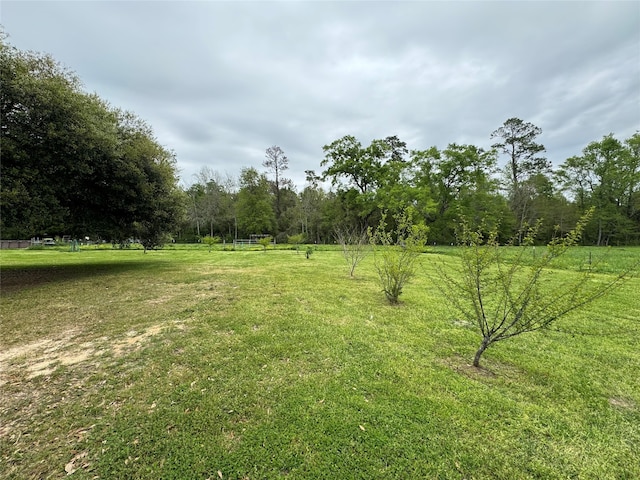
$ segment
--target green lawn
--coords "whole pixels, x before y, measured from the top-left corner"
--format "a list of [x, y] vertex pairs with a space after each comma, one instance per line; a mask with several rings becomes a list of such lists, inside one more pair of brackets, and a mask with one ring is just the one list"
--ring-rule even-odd
[[[454, 314], [428, 279], [435, 262], [456, 262], [453, 248], [423, 254], [419, 274], [405, 289], [400, 306], [389, 307], [377, 283], [371, 257], [366, 259], [349, 279], [347, 266], [337, 250], [319, 249], [308, 259], [292, 250], [210, 252], [203, 246], [156, 251], [84, 249], [77, 253], [60, 250], [1, 251], [2, 292], [0, 310], [0, 478], [8, 478], [100, 478], [197, 479], [330, 478], [524, 479], [529, 478], [640, 479], [640, 278], [633, 278], [607, 297], [556, 324], [553, 331], [524, 335], [491, 347], [483, 357], [484, 370], [469, 367], [480, 337]], [[606, 263], [611, 274], [640, 257], [639, 248], [614, 249]]]

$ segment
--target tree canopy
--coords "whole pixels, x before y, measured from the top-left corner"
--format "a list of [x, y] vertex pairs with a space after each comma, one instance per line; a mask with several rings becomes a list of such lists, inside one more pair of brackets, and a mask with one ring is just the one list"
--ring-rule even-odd
[[[639, 244], [640, 237], [640, 133], [620, 141], [610, 134], [585, 146], [582, 155], [570, 158], [553, 170], [548, 161], [540, 155], [545, 148], [534, 141], [542, 130], [519, 119], [510, 119], [488, 138], [504, 140], [488, 148], [475, 145], [451, 143], [443, 150], [433, 146], [423, 150], [412, 150], [396, 136], [375, 139], [366, 147], [355, 136], [347, 135], [323, 147], [324, 157], [320, 164], [324, 169], [320, 174], [306, 170], [307, 183], [301, 193], [296, 193], [290, 184], [282, 184], [279, 189], [262, 173], [253, 168], [242, 170], [240, 193], [226, 197], [233, 207], [242, 234], [270, 234], [279, 238], [303, 233], [313, 242], [334, 242], [336, 229], [361, 231], [378, 225], [385, 211], [392, 216], [411, 206], [415, 219], [429, 227], [429, 242], [441, 244], [457, 243], [458, 220], [464, 217], [472, 229], [484, 228], [484, 234], [495, 231], [498, 241], [507, 241], [530, 225], [538, 224], [536, 241], [544, 245], [557, 235], [568, 233], [582, 215], [593, 205], [596, 209], [581, 238], [584, 244]], [[214, 233], [229, 237], [231, 232], [220, 229]], [[500, 168], [501, 153], [507, 157], [504, 167]], [[327, 191], [322, 185], [323, 179], [331, 186]], [[273, 146], [268, 150], [282, 152], [281, 148]], [[265, 163], [268, 174], [274, 169]], [[204, 193], [206, 184], [198, 186]]]
[[4, 238], [49, 235], [97, 236], [107, 240], [120, 241], [133, 236], [146, 240], [149, 245], [158, 244], [164, 234], [171, 232], [182, 215], [182, 193], [177, 185], [176, 162], [174, 154], [159, 144], [148, 125], [133, 114], [111, 107], [96, 95], [84, 92], [78, 77], [47, 55], [19, 51], [2, 39], [0, 44], [1, 120], [0, 138], [2, 143], [2, 188], [0, 200], [2, 234]]

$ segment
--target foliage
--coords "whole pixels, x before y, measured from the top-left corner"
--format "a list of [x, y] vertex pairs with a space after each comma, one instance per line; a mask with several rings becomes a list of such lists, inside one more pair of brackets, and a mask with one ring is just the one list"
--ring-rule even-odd
[[262, 246], [263, 248], [263, 252], [266, 252], [267, 248], [271, 245], [273, 239], [269, 236], [265, 236], [267, 237], [263, 237], [258, 240], [258, 244]]
[[150, 127], [133, 115], [113, 108], [96, 96], [83, 92], [78, 78], [48, 56], [22, 52], [5, 43], [4, 39], [0, 42], [1, 122], [2, 161], [1, 165], [0, 219], [3, 235], [21, 237], [70, 234], [78, 237], [88, 235], [119, 242], [141, 231], [157, 237], [171, 232], [182, 215], [182, 192], [178, 189], [174, 154], [158, 144]]
[[333, 185], [341, 185], [342, 178], [347, 181], [347, 185], [356, 187], [360, 194], [365, 194], [375, 187], [377, 172], [380, 167], [379, 160], [370, 154], [355, 137], [347, 135], [323, 147], [325, 154], [325, 159], [321, 162], [321, 166], [327, 167], [323, 173], [323, 179], [330, 179]]
[[374, 264], [383, 290], [388, 301], [392, 304], [397, 304], [405, 286], [415, 274], [417, 259], [424, 250], [427, 239], [428, 228], [424, 224], [413, 223], [410, 210], [394, 215], [394, 228], [388, 229], [385, 214], [375, 230], [369, 229], [368, 234], [370, 242], [373, 248], [374, 258]]
[[215, 232], [221, 233], [234, 231], [235, 223], [235, 180], [228, 175], [224, 177], [207, 167], [203, 167], [197, 175], [197, 181], [186, 190], [187, 204], [187, 220], [195, 225], [196, 229], [194, 233], [197, 238], [201, 237], [201, 226], [205, 229], [208, 225], [208, 234], [215, 237]]
[[136, 232], [140, 237], [140, 242], [143, 247], [143, 250], [146, 255], [148, 250], [155, 250], [164, 246], [170, 239], [167, 235], [155, 227], [152, 223], [144, 222], [136, 223]]
[[443, 267], [439, 268], [439, 281], [435, 282], [454, 308], [462, 315], [463, 319], [476, 327], [481, 336], [481, 342], [473, 361], [475, 367], [480, 367], [480, 359], [485, 350], [495, 343], [529, 332], [545, 329], [569, 313], [584, 307], [602, 296], [620, 283], [630, 272], [630, 267], [610, 281], [603, 282], [595, 279], [596, 270], [591, 262], [584, 259], [571, 279], [562, 281], [558, 280], [554, 270], [558, 260], [577, 244], [593, 212], [589, 211], [580, 219], [575, 228], [564, 236], [553, 239], [540, 253], [533, 244], [539, 225], [527, 228], [520, 237], [520, 247], [508, 248], [515, 243], [515, 237], [507, 247], [499, 245], [495, 229], [486, 237], [480, 230], [470, 230], [465, 222], [461, 222], [460, 241], [460, 270], [453, 273]]
[[[286, 243], [288, 236], [300, 232], [301, 223], [300, 219], [301, 215], [301, 209], [300, 200], [292, 185], [283, 183], [279, 191], [280, 197], [280, 214], [276, 219], [276, 240], [281, 243]], [[276, 211], [274, 207], [274, 212]]]
[[333, 186], [337, 186], [347, 209], [352, 211], [357, 223], [361, 223], [366, 226], [370, 225], [379, 209], [377, 204], [390, 202], [393, 198], [400, 203], [404, 198], [396, 196], [400, 192], [404, 192], [403, 188], [397, 189], [398, 184], [404, 184], [404, 174], [408, 166], [405, 157], [408, 151], [405, 143], [395, 136], [391, 136], [384, 139], [374, 139], [368, 147], [364, 147], [355, 137], [348, 135], [322, 147], [326, 157], [321, 161], [321, 166], [326, 167], [322, 177], [325, 181], [330, 179]]
[[282, 177], [282, 173], [289, 168], [288, 163], [289, 162], [283, 150], [278, 146], [275, 145], [268, 148], [265, 153], [266, 158], [263, 163], [263, 166], [273, 173], [274, 177], [273, 185], [275, 206], [274, 207], [276, 218], [279, 221], [283, 212], [283, 208], [281, 194], [283, 187], [289, 185], [290, 181]]
[[325, 225], [326, 217], [323, 213], [331, 197], [319, 185], [320, 178], [316, 175], [314, 171], [309, 170], [305, 172], [307, 184], [299, 196], [299, 201], [300, 207], [298, 220], [302, 233], [306, 234], [308, 240], [317, 243], [321, 243], [325, 238], [329, 237], [330, 228]]
[[491, 146], [508, 156], [507, 172], [511, 184], [514, 188], [525, 179], [534, 173], [543, 173], [549, 170], [550, 162], [545, 158], [538, 155], [546, 151], [543, 145], [536, 143], [536, 138], [543, 132], [540, 128], [528, 122], [525, 122], [518, 118], [510, 118], [499, 128], [490, 134], [492, 139], [499, 139]]
[[340, 245], [343, 257], [348, 264], [350, 277], [353, 278], [355, 270], [358, 264], [367, 256], [370, 251], [367, 231], [352, 227], [337, 227], [335, 230], [335, 240]]
[[298, 253], [300, 244], [304, 243], [306, 239], [306, 235], [303, 233], [302, 233], [294, 235], [288, 236], [288, 243], [294, 245], [295, 245], [296, 253], [297, 251]]
[[455, 237], [455, 219], [461, 215], [478, 225], [482, 219], [498, 225], [501, 219], [508, 216], [509, 211], [503, 198], [499, 193], [499, 185], [492, 175], [496, 172], [497, 155], [494, 150], [486, 151], [473, 145], [460, 145], [453, 143], [441, 152], [434, 148], [424, 152], [414, 152], [421, 162], [429, 161], [429, 167], [421, 168], [427, 178], [423, 181], [432, 185], [436, 207], [430, 227], [430, 238], [436, 243], [451, 243]]
[[[497, 226], [499, 240], [504, 241], [541, 219], [546, 221], [539, 226], [537, 242], [544, 245], [558, 233], [567, 233], [585, 209], [592, 205], [598, 207], [582, 238], [584, 243], [617, 244], [637, 244], [640, 240], [640, 138], [638, 134], [621, 142], [610, 136], [585, 148], [579, 162], [571, 159], [552, 176], [549, 162], [543, 155], [545, 148], [536, 141], [542, 132], [539, 127], [516, 118], [510, 118], [492, 134], [493, 147], [485, 148], [475, 145], [451, 143], [442, 151], [434, 146], [421, 150], [411, 150], [396, 135], [374, 140], [367, 146], [349, 134], [324, 146], [323, 170], [319, 176], [312, 170], [305, 170], [306, 184], [300, 193], [281, 173], [288, 168], [288, 159], [277, 145], [267, 149], [264, 165], [270, 174], [269, 178], [253, 169], [244, 169], [239, 182], [241, 191], [235, 192], [235, 181], [220, 182], [220, 175], [210, 172], [187, 190], [188, 214], [183, 230], [194, 229], [193, 235], [200, 235], [200, 228], [208, 222], [209, 234], [228, 238], [260, 233], [271, 233], [279, 243], [286, 243], [288, 236], [303, 233], [316, 244], [329, 243], [335, 238], [335, 228], [362, 230], [379, 223], [384, 210], [391, 216], [410, 206], [416, 219], [424, 222], [429, 228], [429, 239], [435, 245], [456, 243], [455, 221], [460, 215], [468, 219], [469, 228], [476, 229], [483, 223], [487, 231]], [[504, 181], [498, 178], [498, 154], [508, 157]], [[604, 171], [603, 182], [593, 180], [587, 183], [585, 179], [596, 179]], [[328, 191], [321, 185], [322, 180], [331, 183]], [[187, 231], [182, 238], [190, 238]]]
[[257, 170], [253, 168], [246, 168], [241, 171], [240, 182], [240, 189], [238, 193], [236, 208], [237, 212], [238, 224], [241, 234], [248, 236], [252, 234], [264, 234], [274, 232], [276, 224], [276, 219], [272, 204], [272, 197], [268, 180], [264, 174], [259, 174]]
[[558, 181], [573, 194], [579, 210], [584, 210], [593, 206], [596, 210], [591, 224], [593, 228], [586, 231], [586, 235], [598, 245], [637, 243], [640, 237], [640, 133], [636, 133], [623, 143], [611, 135], [604, 136], [602, 140], [589, 143], [583, 150], [581, 156], [574, 156], [566, 160], [557, 172]]
[[538, 194], [533, 187], [536, 185], [530, 181], [534, 177], [547, 175], [551, 169], [551, 162], [541, 155], [546, 149], [542, 144], [536, 143], [536, 139], [543, 132], [540, 128], [529, 122], [525, 122], [518, 118], [510, 118], [499, 128], [491, 133], [491, 138], [499, 140], [491, 146], [507, 156], [507, 164], [505, 169], [508, 200], [519, 232], [524, 231], [526, 223], [530, 223], [534, 220], [531, 210], [531, 203]]
[[207, 235], [202, 240], [202, 242], [208, 246], [208, 250], [210, 253], [213, 246], [214, 245], [220, 243], [221, 239], [217, 236], [213, 236]]
[[308, 245], [306, 249], [306, 258], [309, 260], [314, 251], [313, 247], [310, 245]]

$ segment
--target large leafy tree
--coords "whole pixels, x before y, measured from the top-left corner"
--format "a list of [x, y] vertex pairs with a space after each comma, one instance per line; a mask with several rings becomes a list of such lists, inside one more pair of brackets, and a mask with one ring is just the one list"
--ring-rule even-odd
[[73, 204], [70, 197], [76, 196], [79, 189], [78, 180], [92, 173], [93, 166], [89, 161], [99, 162], [113, 158], [116, 134], [112, 115], [105, 110], [98, 99], [81, 94], [77, 77], [60, 67], [51, 57], [18, 51], [3, 41], [0, 45], [1, 116], [2, 167], [2, 220], [3, 236], [26, 236], [61, 230], [72, 214]]
[[426, 210], [430, 233], [430, 241], [438, 243], [450, 243], [455, 241], [455, 227], [458, 216], [463, 215], [477, 226], [482, 218], [487, 223], [511, 226], [503, 221], [508, 211], [503, 197], [499, 193], [498, 184], [493, 177], [496, 167], [496, 152], [492, 150], [487, 151], [473, 145], [461, 145], [453, 143], [441, 151], [434, 147], [421, 151], [412, 151], [413, 163], [413, 180], [412, 178], [414, 205], [423, 204], [430, 199], [432, 208]]
[[337, 189], [337, 199], [341, 205], [336, 205], [341, 211], [342, 223], [347, 223], [353, 225], [366, 226], [376, 211], [374, 197], [381, 165], [380, 159], [372, 155], [371, 149], [365, 148], [355, 137], [347, 135], [323, 147], [326, 156], [321, 162], [321, 166], [326, 168], [322, 173], [322, 179], [326, 181], [330, 179], [332, 187]]
[[323, 180], [331, 180], [332, 186], [337, 186], [342, 189], [355, 188], [360, 194], [366, 194], [375, 188], [380, 163], [378, 159], [372, 158], [355, 137], [347, 135], [323, 147], [325, 156], [320, 165], [327, 168], [323, 171]]
[[211, 237], [218, 235], [224, 238], [233, 236], [235, 219], [234, 205], [235, 201], [234, 194], [235, 181], [231, 176], [224, 177], [218, 172], [208, 167], [203, 167], [196, 176], [196, 182], [187, 189], [188, 213], [189, 222], [194, 229], [194, 234], [199, 237], [207, 234]]
[[239, 183], [240, 187], [237, 198], [237, 215], [238, 227], [242, 235], [261, 234], [271, 234], [275, 230], [276, 224], [276, 220], [271, 194], [269, 182], [265, 175], [260, 173], [253, 167], [242, 169]]
[[151, 248], [161, 244], [165, 234], [172, 232], [184, 213], [184, 193], [177, 187], [176, 162], [175, 155], [157, 143], [149, 126], [134, 115], [127, 112], [117, 112], [117, 144], [114, 149], [114, 156], [107, 161], [92, 164], [92, 174], [81, 178], [76, 201], [82, 206], [73, 218], [73, 231], [80, 232], [89, 230], [105, 239], [120, 240], [133, 235], [145, 241]]
[[367, 227], [375, 224], [375, 218], [380, 216], [381, 207], [398, 211], [408, 200], [406, 188], [408, 184], [406, 175], [411, 164], [406, 159], [408, 152], [407, 145], [396, 136], [390, 136], [383, 139], [374, 139], [369, 146], [365, 147], [353, 136], [347, 135], [323, 147], [325, 156], [320, 165], [326, 167], [321, 178], [331, 181], [331, 185], [338, 188], [338, 197], [342, 203], [342, 208], [353, 226]]
[[596, 244], [624, 243], [637, 242], [640, 232], [638, 197], [640, 190], [640, 134], [635, 134], [623, 143], [610, 134], [600, 140], [589, 143], [583, 150], [582, 155], [572, 157], [566, 160], [558, 171], [558, 177], [565, 187], [571, 191], [580, 210], [595, 206], [592, 230], [586, 230]]
[[315, 243], [319, 243], [328, 237], [328, 232], [324, 231], [323, 226], [323, 209], [327, 201], [328, 194], [319, 186], [320, 178], [311, 170], [305, 171], [306, 177], [306, 184], [303, 190], [299, 195], [299, 212], [300, 232], [304, 234], [309, 242]]
[[402, 141], [396, 136], [389, 136], [384, 139], [374, 140], [368, 148], [374, 156], [380, 159], [377, 177], [377, 189], [375, 193], [375, 201], [378, 209], [389, 213], [391, 217], [404, 211], [409, 205], [423, 217], [428, 207], [417, 199], [424, 194], [430, 194], [427, 190], [417, 189], [413, 181], [412, 168], [412, 163], [406, 143]]
[[455, 219], [462, 214], [475, 225], [479, 225], [481, 218], [495, 225], [499, 223], [503, 212], [501, 208], [502, 203], [498, 193], [498, 187], [492, 176], [496, 168], [496, 153], [492, 150], [486, 151], [473, 145], [461, 145], [453, 143], [448, 146], [437, 159], [435, 163], [438, 192], [438, 214], [436, 222], [440, 226], [439, 230], [449, 238], [454, 234]]
[[274, 176], [273, 182], [275, 202], [275, 209], [276, 217], [279, 218], [282, 213], [282, 208], [281, 191], [283, 187], [289, 185], [290, 181], [287, 179], [283, 178], [283, 172], [289, 168], [289, 161], [281, 147], [275, 145], [266, 149], [265, 155], [265, 159], [263, 162], [263, 167], [267, 168]]
[[91, 234], [118, 241], [133, 235], [154, 236], [154, 246], [163, 234], [171, 231], [181, 214], [182, 196], [178, 189], [174, 154], [158, 144], [150, 128], [134, 115], [111, 108], [97, 96], [84, 93], [77, 77], [46, 55], [22, 52], [9, 45], [3, 39], [0, 43], [1, 119], [0, 138], [2, 142], [2, 192], [0, 198], [2, 236], [26, 237], [46, 234]]
[[[301, 215], [300, 200], [292, 184], [280, 189], [280, 205], [281, 211], [280, 215], [276, 217], [276, 233], [275, 238], [278, 243], [286, 243], [289, 236], [301, 233], [301, 226], [300, 219]], [[272, 195], [275, 197], [275, 193]], [[275, 205], [274, 212], [275, 214]]]
[[542, 133], [541, 129], [529, 122], [525, 122], [518, 118], [510, 118], [500, 127], [491, 134], [491, 138], [499, 140], [491, 146], [497, 149], [502, 153], [508, 156], [507, 172], [512, 185], [516, 187], [532, 174], [549, 171], [550, 167], [549, 161], [541, 155], [545, 150], [544, 146], [536, 142], [536, 138]]
[[491, 146], [508, 157], [505, 170], [506, 176], [506, 184], [509, 204], [521, 232], [526, 224], [531, 224], [533, 220], [530, 208], [535, 191], [532, 187], [530, 180], [533, 176], [548, 175], [551, 171], [551, 163], [542, 155], [545, 151], [545, 147], [537, 142], [537, 137], [543, 133], [541, 129], [533, 124], [517, 118], [510, 118], [500, 127], [491, 134], [491, 139], [498, 140]]
[[[625, 140], [625, 144], [628, 150], [628, 166], [627, 173], [629, 181], [627, 182], [628, 188], [626, 195], [628, 202], [626, 208], [626, 213], [628, 218], [635, 222], [636, 227], [640, 230], [640, 132], [637, 132], [629, 138]], [[636, 239], [636, 243], [640, 240], [640, 236]]]

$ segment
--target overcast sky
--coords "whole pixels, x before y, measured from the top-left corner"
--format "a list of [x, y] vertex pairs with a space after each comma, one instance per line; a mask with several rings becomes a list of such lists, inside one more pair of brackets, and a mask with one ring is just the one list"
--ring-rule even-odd
[[236, 176], [242, 167], [252, 166], [262, 171], [265, 149], [278, 144], [289, 158], [290, 169], [284, 173], [302, 188], [306, 169], [321, 173], [322, 146], [349, 133], [366, 145], [373, 139], [397, 134], [411, 149], [442, 148], [455, 141], [490, 148], [489, 134], [513, 116], [535, 124], [544, 130], [539, 140], [547, 147], [547, 156], [556, 166], [610, 132], [622, 141], [640, 129], [640, 2], [405, 2], [357, 1], [349, 2], [87, 1], [1, 1], [1, 21], [10, 43], [20, 49], [46, 52], [78, 74], [88, 92], [95, 92], [116, 107], [132, 111], [151, 125], [160, 143], [176, 152], [182, 183], [189, 186], [203, 166]]

